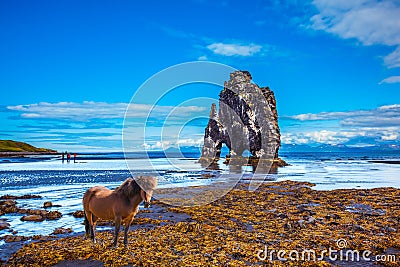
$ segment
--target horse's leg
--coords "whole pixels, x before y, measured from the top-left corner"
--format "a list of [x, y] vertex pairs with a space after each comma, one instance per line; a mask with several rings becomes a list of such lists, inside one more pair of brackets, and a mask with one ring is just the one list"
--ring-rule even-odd
[[113, 245], [115, 247], [117, 247], [118, 237], [120, 229], [121, 222], [121, 218], [120, 216], [116, 216], [115, 219], [115, 229]]
[[[86, 210], [85, 212], [85, 216], [87, 220], [87, 224], [86, 223], [86, 219], [85, 222], [86, 234], [93, 240], [91, 241], [95, 241], [94, 238], [94, 231], [93, 214], [91, 212]], [[86, 227], [87, 226], [87, 229]]]
[[92, 237], [93, 242], [96, 243], [95, 233], [96, 231], [95, 232], [96, 228], [96, 223], [98, 219], [98, 217], [96, 217], [93, 213], [92, 216], [92, 225], [91, 229]]
[[90, 228], [88, 217], [87, 219], [87, 213], [88, 212], [84, 211], [84, 218], [85, 232], [85, 236], [88, 237], [89, 237], [91, 233], [90, 230], [91, 226]]
[[128, 234], [130, 226], [133, 220], [135, 215], [138, 213], [139, 207], [140, 206], [136, 206], [135, 210], [125, 219], [124, 239], [124, 243], [125, 247], [128, 247]]
[[131, 218], [127, 220], [125, 224], [124, 235], [124, 243], [125, 247], [128, 247], [128, 234], [131, 223], [133, 219], [134, 218]]

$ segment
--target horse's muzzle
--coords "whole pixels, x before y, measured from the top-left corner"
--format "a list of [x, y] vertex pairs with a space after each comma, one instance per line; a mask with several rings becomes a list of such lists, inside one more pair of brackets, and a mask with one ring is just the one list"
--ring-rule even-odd
[[144, 208], [149, 208], [150, 206], [150, 202], [146, 202], [145, 200], [144, 204]]

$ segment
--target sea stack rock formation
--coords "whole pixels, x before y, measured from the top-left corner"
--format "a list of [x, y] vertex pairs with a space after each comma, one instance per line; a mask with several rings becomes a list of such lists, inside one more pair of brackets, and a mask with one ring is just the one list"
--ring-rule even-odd
[[250, 160], [254, 162], [264, 159], [272, 163], [272, 167], [283, 166], [287, 165], [284, 161], [278, 158], [278, 152], [280, 145], [280, 130], [278, 124], [278, 117], [274, 93], [267, 87], [261, 87], [251, 82], [252, 78], [251, 74], [247, 71], [236, 71], [231, 73], [229, 81], [224, 83], [224, 87], [219, 96], [219, 109], [217, 113], [216, 104], [212, 103], [208, 125], [205, 130], [204, 143], [200, 160], [203, 163], [215, 163], [220, 157], [222, 145], [225, 144], [229, 150], [227, 161], [237, 159], [243, 159], [242, 154], [247, 149], [251, 154]]

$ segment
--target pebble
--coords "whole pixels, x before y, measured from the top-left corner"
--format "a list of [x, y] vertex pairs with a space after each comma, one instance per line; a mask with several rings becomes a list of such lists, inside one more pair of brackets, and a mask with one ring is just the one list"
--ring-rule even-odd
[[45, 201], [43, 207], [45, 208], [49, 208], [54, 206], [53, 205], [52, 202], [48, 201], [46, 203]]
[[314, 217], [310, 216], [307, 221], [307, 223], [311, 224], [315, 224], [316, 223], [316, 219]]
[[10, 224], [4, 221], [5, 220], [0, 220], [0, 230], [8, 229], [10, 225]]
[[353, 225], [353, 229], [359, 231], [366, 231], [366, 230], [363, 226], [359, 225], [355, 225], [357, 224]]
[[342, 218], [337, 214], [329, 214], [325, 216], [325, 219], [330, 220], [336, 220]]
[[305, 228], [305, 220], [302, 219], [297, 222], [300, 228]]
[[53, 232], [53, 234], [65, 234], [73, 232], [74, 231], [70, 228], [66, 228], [58, 227], [60, 228], [56, 228]]
[[287, 214], [285, 213], [278, 213], [277, 216], [278, 217], [282, 219], [288, 218]]
[[384, 230], [388, 232], [397, 232], [397, 229], [396, 229], [392, 227], [385, 227]]
[[284, 225], [284, 229], [287, 230], [291, 230], [292, 229], [292, 225], [291, 225], [290, 221], [286, 222]]

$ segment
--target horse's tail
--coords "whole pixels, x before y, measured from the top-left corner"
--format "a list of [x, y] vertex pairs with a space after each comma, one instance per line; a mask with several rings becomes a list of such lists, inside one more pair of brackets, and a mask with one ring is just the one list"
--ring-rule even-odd
[[[82, 202], [84, 210], [84, 222], [86, 235], [89, 236], [91, 232], [90, 229], [91, 226], [90, 225], [87, 212], [89, 205], [90, 200], [95, 193], [89, 189], [84, 195]], [[89, 211], [90, 216], [92, 216], [90, 212]]]

